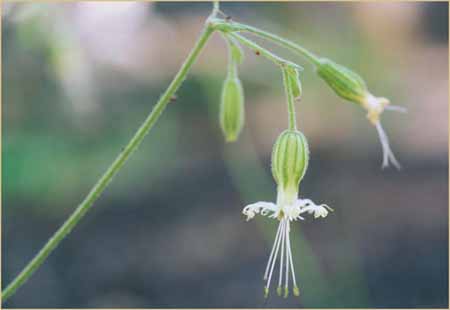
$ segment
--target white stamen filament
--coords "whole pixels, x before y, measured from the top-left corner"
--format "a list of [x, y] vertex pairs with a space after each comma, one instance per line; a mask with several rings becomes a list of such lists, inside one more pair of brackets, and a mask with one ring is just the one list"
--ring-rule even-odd
[[[266, 289], [268, 290], [270, 286], [270, 283], [273, 272], [273, 270], [277, 260], [278, 252], [280, 245], [280, 244], [284, 239], [285, 237], [283, 233], [282, 233], [278, 243], [277, 243], [273, 259], [272, 261], [270, 270], [269, 275], [267, 280]], [[283, 230], [285, 225], [284, 221], [280, 221], [279, 227], [280, 225], [281, 229], [282, 230]]]
[[264, 278], [262, 279], [266, 280], [268, 276], [269, 269], [271, 264], [270, 264], [272, 260], [275, 250], [277, 243], [279, 242], [281, 229], [281, 225], [279, 225], [278, 228], [274, 243], [269, 258], [264, 275]]
[[287, 242], [286, 240], [288, 247], [288, 251], [289, 255], [288, 255], [290, 263], [291, 273], [292, 271], [293, 284], [294, 288], [297, 287], [296, 282], [295, 272], [293, 263], [292, 254], [291, 248], [289, 235], [290, 229], [290, 223], [288, 223], [286, 233], [287, 231]]
[[288, 292], [289, 280], [289, 250], [288, 239], [289, 241], [288, 235], [289, 231], [288, 230], [288, 225], [286, 225], [285, 232], [285, 233], [287, 236], [287, 238], [285, 238], [286, 247], [286, 258], [285, 277], [285, 292]]
[[[279, 280], [278, 287], [281, 287], [282, 283], [283, 264], [284, 260], [285, 244], [284, 240], [286, 239], [286, 229], [284, 229], [282, 233], [283, 234], [281, 240], [282, 240], [281, 247], [280, 267], [279, 272]], [[284, 219], [282, 221], [286, 222], [288, 220]], [[286, 224], [284, 224], [284, 227], [286, 227]]]
[[390, 147], [388, 138], [381, 125], [380, 121], [379, 121], [375, 124], [379, 137], [382, 146], [383, 156], [382, 168], [389, 167], [389, 161], [398, 169], [402, 168], [401, 167], [399, 163], [395, 157]]
[[291, 248], [289, 235], [290, 231], [290, 221], [286, 215], [280, 222], [273, 248], [266, 269], [266, 273], [264, 278], [267, 282], [264, 290], [268, 293], [274, 269], [278, 259], [278, 254], [281, 246], [279, 269], [279, 278], [277, 290], [277, 293], [280, 294], [283, 280], [283, 271], [284, 273], [284, 297], [288, 297], [289, 287], [289, 272], [291, 272], [292, 279], [295, 295], [296, 289], [298, 292], [296, 281]]

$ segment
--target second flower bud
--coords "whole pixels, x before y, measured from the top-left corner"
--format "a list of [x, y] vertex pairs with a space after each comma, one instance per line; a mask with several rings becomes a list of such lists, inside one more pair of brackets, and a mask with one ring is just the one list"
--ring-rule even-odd
[[228, 44], [229, 52], [229, 59], [227, 76], [224, 82], [222, 89], [220, 112], [220, 122], [223, 133], [227, 142], [232, 142], [236, 141], [243, 127], [245, 114], [244, 105], [244, 93], [241, 81], [238, 76], [238, 71], [237, 66], [242, 60], [242, 51], [235, 41], [227, 37], [226, 39]]
[[220, 111], [220, 122], [223, 133], [227, 142], [232, 142], [237, 139], [244, 124], [244, 99], [243, 88], [241, 82], [237, 76], [236, 77], [228, 76], [224, 82], [222, 92]]

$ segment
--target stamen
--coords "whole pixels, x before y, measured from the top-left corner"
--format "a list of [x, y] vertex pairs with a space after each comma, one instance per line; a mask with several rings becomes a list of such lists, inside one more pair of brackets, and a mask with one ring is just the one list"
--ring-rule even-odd
[[[279, 274], [279, 279], [277, 291], [278, 295], [281, 296], [281, 290], [283, 269], [284, 257], [285, 246], [285, 242], [282, 242], [281, 245], [280, 263]], [[282, 232], [282, 238], [280, 238], [284, 241], [285, 239], [285, 235], [286, 231], [285, 228]], [[287, 219], [286, 218], [281, 221], [284, 221], [284, 227], [286, 227], [286, 223]]]
[[289, 256], [290, 266], [292, 274], [293, 280], [294, 289], [296, 286], [297, 288], [295, 273], [293, 262], [292, 255], [291, 247], [289, 234], [290, 230], [290, 226], [288, 222], [287, 235], [287, 240]]
[[384, 109], [386, 110], [395, 111], [403, 113], [407, 113], [407, 108], [399, 106], [393, 105], [387, 105]]
[[269, 293], [269, 289], [266, 287], [264, 287], [264, 298], [268, 298]]
[[[280, 238], [281, 241], [277, 243], [274, 256], [272, 261], [270, 270], [266, 286], [267, 289], [269, 289], [270, 285], [271, 278], [273, 273], [273, 270], [277, 260], [278, 252], [280, 245], [281, 242], [283, 242], [285, 237], [283, 233], [281, 236], [283, 239]], [[283, 229], [285, 225], [284, 221], [281, 221], [279, 225], [283, 227], [280, 229]]]
[[269, 258], [264, 275], [263, 281], [264, 280], [268, 279], [267, 278], [270, 265], [270, 264], [272, 260], [275, 249], [278, 242], [279, 242], [281, 229], [281, 225], [279, 225], [278, 228], [274, 243]]
[[283, 287], [279, 286], [277, 288], [277, 295], [280, 296], [282, 295], [282, 288]]
[[298, 287], [296, 286], [294, 286], [293, 291], [294, 296], [298, 296], [296, 297], [300, 296], [300, 292]]
[[382, 146], [383, 156], [382, 168], [385, 168], [389, 166], [389, 161], [398, 169], [402, 168], [401, 167], [399, 163], [395, 157], [389, 145], [389, 141], [387, 136], [382, 127], [380, 122], [378, 120], [375, 125], [376, 128], [379, 136], [380, 141]]
[[285, 229], [285, 233], [286, 237], [284, 241], [285, 241], [286, 247], [286, 260], [285, 279], [285, 292], [284, 296], [286, 299], [289, 293], [289, 286], [288, 288], [289, 282], [289, 253], [288, 240], [288, 236], [289, 232], [288, 229], [288, 225], [286, 225]]

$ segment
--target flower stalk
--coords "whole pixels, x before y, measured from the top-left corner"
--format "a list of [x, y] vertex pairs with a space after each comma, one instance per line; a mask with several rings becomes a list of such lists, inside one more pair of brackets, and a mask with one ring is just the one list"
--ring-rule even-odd
[[295, 103], [293, 91], [292, 86], [293, 80], [292, 82], [292, 77], [289, 72], [289, 68], [284, 67], [282, 68], [283, 82], [287, 100], [288, 109], [289, 129], [293, 131], [297, 130], [297, 126], [295, 110]]

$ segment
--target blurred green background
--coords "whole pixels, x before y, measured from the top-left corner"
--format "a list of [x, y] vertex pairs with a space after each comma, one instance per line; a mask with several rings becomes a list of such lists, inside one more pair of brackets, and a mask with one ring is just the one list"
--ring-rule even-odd
[[[272, 64], [248, 50], [240, 71], [246, 94], [246, 126], [238, 143], [225, 144], [219, 127], [218, 112], [221, 85], [226, 72], [226, 45], [216, 33], [177, 95], [145, 141], [82, 222], [4, 307], [247, 307], [448, 307], [448, 4], [427, 2], [361, 3], [259, 3], [222, 3], [222, 10], [236, 19], [287, 37], [362, 74], [374, 95], [389, 97], [392, 103], [408, 107], [408, 115], [386, 112], [382, 121], [404, 170], [381, 170], [381, 149], [375, 129], [368, 123], [363, 110], [338, 98], [316, 76], [311, 66], [300, 58], [270, 44], [264, 45], [305, 67], [303, 75], [304, 96], [297, 108], [297, 119], [311, 146], [311, 162], [300, 195], [331, 205], [336, 211], [325, 220], [306, 220], [294, 225], [292, 242], [301, 298], [282, 299], [273, 295], [264, 302], [262, 277], [277, 223], [262, 217], [246, 223], [240, 211], [245, 205], [260, 200], [275, 201], [276, 189], [270, 173], [270, 149], [278, 134], [287, 127], [286, 107], [280, 73]], [[211, 3], [80, 2], [66, 3], [2, 3], [3, 142], [2, 155], [2, 287], [9, 283], [69, 215], [135, 131], [165, 89], [189, 51], [211, 9]]]

